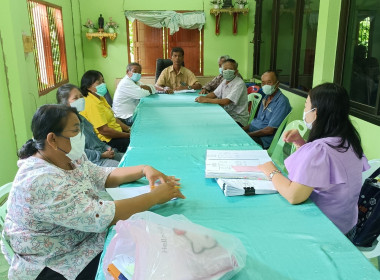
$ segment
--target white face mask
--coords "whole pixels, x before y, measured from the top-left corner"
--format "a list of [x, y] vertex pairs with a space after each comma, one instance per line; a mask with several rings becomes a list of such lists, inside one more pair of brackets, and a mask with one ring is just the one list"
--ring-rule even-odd
[[70, 104], [71, 107], [75, 107], [79, 113], [80, 112], [83, 111], [85, 107], [85, 100], [84, 98], [80, 98], [71, 103]]
[[275, 85], [266, 85], [262, 86], [262, 91], [263, 91], [265, 95], [269, 95], [273, 94], [273, 93], [275, 89]]
[[68, 153], [59, 148], [58, 149], [66, 154], [66, 156], [72, 160], [73, 161], [77, 160], [83, 155], [85, 146], [85, 135], [81, 132], [79, 132], [76, 136], [72, 137], [67, 137], [60, 135], [63, 137], [70, 140], [71, 148], [70, 152]]
[[306, 127], [310, 130], [312, 129], [312, 125], [314, 121], [313, 121], [310, 123], [306, 122], [306, 115], [311, 112], [315, 110], [315, 108], [312, 109], [306, 112], [303, 112], [303, 120], [305, 124]]

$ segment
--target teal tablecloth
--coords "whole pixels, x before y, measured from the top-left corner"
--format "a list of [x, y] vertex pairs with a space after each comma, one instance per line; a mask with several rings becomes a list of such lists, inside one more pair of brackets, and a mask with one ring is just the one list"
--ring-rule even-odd
[[[169, 175], [174, 175], [181, 178], [181, 187], [186, 199], [173, 201], [161, 206], [156, 206], [151, 210], [161, 215], [183, 214], [192, 221], [207, 227], [235, 235], [242, 241], [248, 253], [246, 266], [234, 279], [374, 279], [380, 279], [380, 274], [368, 261], [322, 213], [311, 201], [298, 205], [291, 205], [278, 194], [253, 196], [225, 197], [213, 179], [206, 179], [204, 175], [205, 165], [205, 154], [207, 149], [255, 149], [259, 148], [219, 105], [194, 103], [195, 94], [151, 95], [141, 100], [133, 127], [131, 143], [121, 166], [129, 166], [141, 164], [149, 164]], [[114, 233], [112, 228], [105, 244], [105, 251]], [[96, 279], [105, 279], [100, 265]], [[148, 183], [145, 179], [127, 186], [144, 185]]]

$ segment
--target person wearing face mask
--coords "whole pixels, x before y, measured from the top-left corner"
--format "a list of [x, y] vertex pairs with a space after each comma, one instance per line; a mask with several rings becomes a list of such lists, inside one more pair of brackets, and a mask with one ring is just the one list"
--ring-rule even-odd
[[162, 71], [155, 85], [156, 91], [162, 91], [166, 93], [170, 94], [174, 93], [174, 90], [201, 89], [201, 85], [198, 81], [193, 72], [182, 65], [184, 61], [184, 50], [180, 47], [174, 47], [171, 51], [171, 59], [174, 64], [166, 68]]
[[295, 143], [297, 150], [285, 160], [285, 165], [288, 171], [288, 177], [283, 176], [271, 161], [258, 167], [272, 180], [278, 192], [292, 204], [299, 204], [310, 198], [333, 223], [346, 235], [357, 222], [358, 212], [357, 203], [362, 184], [362, 172], [369, 168], [368, 161], [364, 155], [359, 134], [351, 122], [349, 116], [349, 109], [350, 105], [348, 93], [343, 87], [332, 83], [325, 83], [314, 88], [310, 91], [305, 104], [303, 119], [310, 132], [307, 142], [302, 138], [297, 130], [286, 131], [283, 137], [285, 142]]
[[143, 85], [140, 81], [142, 69], [140, 64], [136, 63], [131, 63], [127, 66], [126, 75], [119, 83], [116, 89], [113, 102], [113, 106], [112, 108], [117, 118], [121, 120], [129, 126], [133, 125], [133, 114], [141, 98], [142, 98], [155, 93], [155, 89], [154, 86]]
[[262, 101], [256, 116], [249, 125], [243, 128], [254, 141], [265, 149], [268, 149], [272, 141], [277, 129], [285, 118], [291, 111], [291, 107], [288, 98], [284, 96], [279, 88], [279, 81], [276, 72], [269, 70], [264, 73], [261, 77], [262, 86], [262, 90], [265, 95]]
[[[44, 105], [37, 110], [33, 117], [31, 127], [34, 138], [27, 141], [19, 151], [18, 171], [12, 185], [8, 200], [8, 210], [4, 223], [2, 235], [10, 245], [15, 254], [11, 260], [7, 250], [2, 250], [10, 262], [9, 279], [71, 279], [82, 280], [95, 279], [101, 253], [103, 249], [108, 227], [128, 218], [133, 214], [148, 210], [154, 205], [164, 203], [174, 198], [185, 198], [177, 187], [179, 179], [164, 174], [148, 165], [143, 165], [118, 168], [97, 166], [88, 161], [84, 153], [84, 139], [81, 129], [81, 123], [76, 109], [65, 105]], [[145, 176], [151, 185], [161, 182], [149, 192], [132, 198], [114, 201], [103, 200], [99, 194], [107, 188], [116, 187], [121, 184], [138, 180]]]
[[223, 70], [222, 74], [224, 79], [222, 83], [218, 86], [214, 92], [210, 92], [205, 96], [200, 96], [195, 99], [196, 102], [203, 103], [209, 103], [218, 104], [222, 106], [231, 117], [235, 120], [238, 125], [242, 127], [247, 124], [249, 116], [248, 111], [248, 106], [247, 89], [245, 84], [243, 80], [237, 76], [238, 72], [238, 65], [236, 61], [232, 59], [227, 59], [223, 64]]
[[[88, 159], [93, 163], [100, 166], [114, 167], [118, 166], [120, 161], [124, 154], [120, 153], [116, 150], [109, 146], [98, 138], [95, 133], [92, 124], [86, 120], [83, 116], [79, 115], [80, 120], [83, 127], [83, 133], [85, 137], [85, 153]], [[74, 85], [70, 84], [65, 84], [58, 88], [56, 96], [58, 104], [75, 107], [79, 113], [84, 110], [85, 106], [85, 101], [78, 87]]]
[[79, 113], [88, 120], [93, 126], [95, 132], [100, 140], [105, 142], [110, 146], [117, 149], [120, 152], [125, 153], [129, 144], [130, 136], [130, 128], [124, 123], [114, 116], [112, 109], [103, 96], [107, 93], [107, 88], [104, 82], [103, 77], [99, 71], [89, 70], [82, 76], [80, 90], [85, 100], [85, 109]]
[[[218, 62], [219, 71], [219, 75], [202, 87], [201, 92], [200, 90], [199, 94], [206, 94], [210, 92], [214, 92], [217, 87], [221, 84], [224, 79], [223, 76], [223, 70], [222, 66], [225, 61], [231, 57], [227, 55], [222, 55], [224, 56], [219, 57]], [[243, 79], [240, 74], [241, 73], [237, 73], [237, 76]]]

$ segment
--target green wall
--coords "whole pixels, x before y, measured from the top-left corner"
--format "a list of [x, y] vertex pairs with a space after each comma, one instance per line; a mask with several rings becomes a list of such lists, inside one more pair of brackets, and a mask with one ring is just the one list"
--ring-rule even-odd
[[[2, 0], [0, 12], [1, 55], [0, 66], [1, 95], [0, 96], [1, 108], [8, 107], [1, 111], [1, 127], [4, 128], [0, 142], [2, 148], [8, 147], [0, 161], [0, 185], [13, 179], [16, 169], [16, 152], [26, 141], [32, 137], [30, 129], [31, 118], [38, 107], [44, 104], [51, 103], [55, 103], [55, 90], [41, 97], [38, 94], [36, 73], [34, 65], [34, 58], [33, 53], [24, 53], [22, 38], [23, 34], [30, 35], [29, 19], [26, 0]], [[79, 16], [79, 12], [77, 0], [52, 0], [48, 2], [62, 7], [68, 68], [69, 81], [75, 84], [78, 83], [78, 69], [83, 73], [83, 60], [80, 46], [80, 29], [76, 20]]]
[[225, 14], [221, 15], [220, 33], [219, 37], [215, 35], [215, 17], [209, 13], [211, 7], [208, 0], [179, 1], [171, 0], [164, 0], [160, 1], [152, 0], [131, 1], [115, 0], [108, 1], [100, 1], [95, 5], [89, 1], [80, 1], [80, 6], [81, 20], [83, 24], [89, 18], [96, 22], [101, 13], [107, 22], [110, 16], [120, 25], [118, 37], [113, 41], [107, 40], [108, 55], [105, 59], [101, 55], [100, 40], [96, 39], [88, 40], [85, 36], [86, 28], [82, 26], [82, 38], [85, 70], [95, 69], [101, 71], [105, 77], [106, 83], [112, 95], [115, 89], [114, 83], [115, 79], [125, 76], [125, 68], [128, 63], [128, 55], [126, 29], [126, 20], [124, 14], [124, 10], [159, 10], [204, 11], [206, 18], [206, 23], [204, 29], [204, 76], [215, 75], [218, 73], [217, 59], [220, 55], [228, 54], [239, 62], [239, 70], [244, 78], [252, 76], [253, 52], [253, 45], [249, 42], [253, 40], [254, 10], [255, 5], [254, 1], [250, 1], [248, 7], [250, 11], [248, 15], [240, 15], [238, 21], [238, 34], [232, 35], [232, 16]]

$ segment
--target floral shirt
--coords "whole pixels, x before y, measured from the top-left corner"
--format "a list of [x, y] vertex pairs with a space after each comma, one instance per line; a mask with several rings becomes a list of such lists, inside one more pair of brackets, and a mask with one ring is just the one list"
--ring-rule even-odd
[[14, 181], [8, 200], [8, 212], [6, 216], [3, 234], [15, 252], [8, 275], [9, 279], [35, 279], [46, 266], [61, 274], [68, 279], [75, 279], [80, 272], [88, 265], [91, 260], [101, 252], [105, 241], [106, 229], [113, 219], [115, 212], [115, 206], [113, 201], [104, 201], [97, 196], [104, 188], [107, 177], [114, 168], [99, 167], [93, 164], [84, 156], [75, 162], [74, 170], [64, 170], [41, 159], [32, 156], [18, 161], [19, 169]]

